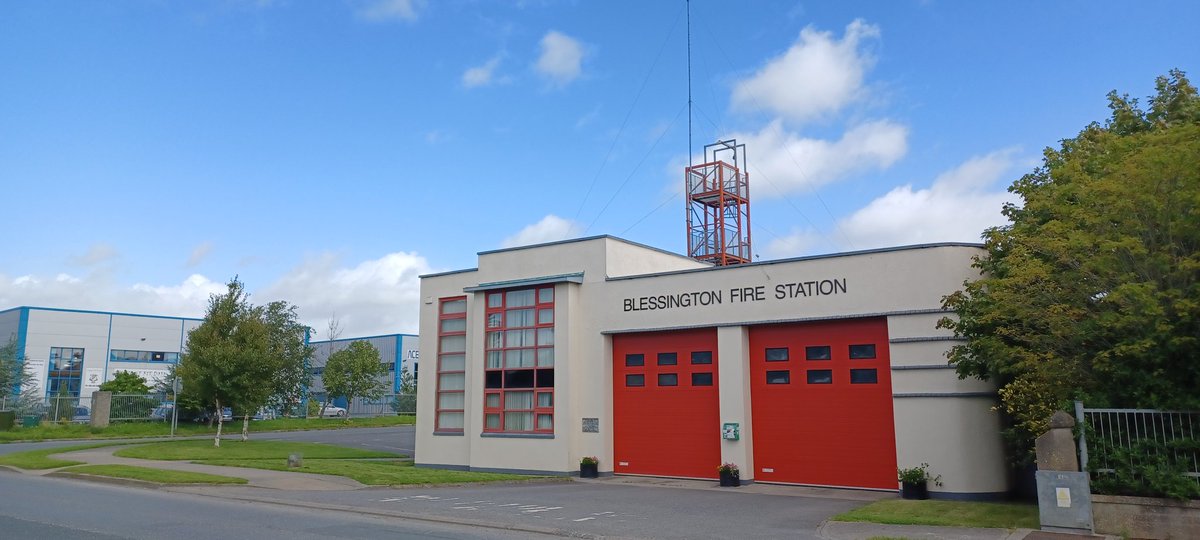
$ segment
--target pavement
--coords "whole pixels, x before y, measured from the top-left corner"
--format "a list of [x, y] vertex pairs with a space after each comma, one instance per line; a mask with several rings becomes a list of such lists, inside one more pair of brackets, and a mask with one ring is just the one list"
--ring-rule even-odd
[[[544, 526], [539, 522], [517, 522], [498, 519], [496, 515], [450, 513], [428, 506], [394, 507], [376, 504], [347, 503], [353, 493], [379, 498], [375, 493], [405, 492], [404, 488], [382, 488], [364, 485], [351, 479], [336, 476], [207, 465], [187, 462], [123, 458], [112, 455], [119, 447], [103, 447], [55, 455], [60, 458], [94, 464], [120, 464], [245, 478], [249, 482], [243, 486], [166, 486], [143, 482], [117, 480], [118, 483], [239, 500], [325, 510], [345, 511], [384, 517], [392, 517], [570, 537], [597, 538], [613, 537], [611, 533], [589, 532], [571, 524]], [[597, 479], [571, 479], [574, 484], [590, 484], [610, 490], [680, 490], [676, 498], [749, 495], [774, 499], [783, 497], [809, 499], [796, 504], [814, 504], [823, 499], [841, 503], [864, 503], [895, 497], [894, 493], [752, 483], [736, 488], [720, 488], [714, 482], [634, 476], [616, 476]], [[866, 540], [879, 537], [918, 540], [1056, 540], [1101, 539], [1107, 537], [1071, 535], [1024, 529], [971, 528], [895, 525], [825, 520], [804, 536], [832, 540]], [[114, 482], [108, 478], [66, 473], [54, 469], [45, 471], [18, 471], [30, 475], [68, 476], [102, 482]], [[442, 499], [440, 495], [414, 495], [410, 497], [393, 497], [377, 500], [384, 502], [411, 499], [430, 502]], [[455, 487], [438, 488], [437, 493], [454, 494]], [[470, 498], [481, 496], [468, 489], [458, 488]], [[589, 517], [569, 521], [578, 522], [597, 518]], [[529, 489], [520, 483], [515, 489]], [[459, 498], [446, 496], [445, 500], [452, 501]], [[631, 496], [636, 491], [624, 491]]]

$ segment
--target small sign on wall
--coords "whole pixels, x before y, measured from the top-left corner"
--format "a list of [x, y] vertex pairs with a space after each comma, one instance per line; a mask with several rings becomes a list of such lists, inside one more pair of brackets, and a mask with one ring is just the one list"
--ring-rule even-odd
[[582, 431], [585, 433], [599, 433], [599, 418], [582, 418]]
[[727, 440], [740, 440], [740, 428], [739, 423], [724, 423], [722, 427], [722, 439]]
[[103, 383], [103, 369], [99, 368], [89, 368], [85, 370], [85, 374], [83, 379], [83, 383], [85, 387], [93, 388], [98, 387]]

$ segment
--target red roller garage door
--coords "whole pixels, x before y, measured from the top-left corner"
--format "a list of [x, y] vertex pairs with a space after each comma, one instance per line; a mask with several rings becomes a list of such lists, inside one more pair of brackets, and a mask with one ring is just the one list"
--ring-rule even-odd
[[716, 467], [720, 462], [719, 403], [715, 329], [614, 335], [614, 473], [699, 478], [716, 478]]
[[869, 488], [890, 489], [897, 488], [894, 428], [886, 318], [873, 318], [798, 324], [766, 325], [750, 329], [751, 387], [756, 478], [760, 481]]

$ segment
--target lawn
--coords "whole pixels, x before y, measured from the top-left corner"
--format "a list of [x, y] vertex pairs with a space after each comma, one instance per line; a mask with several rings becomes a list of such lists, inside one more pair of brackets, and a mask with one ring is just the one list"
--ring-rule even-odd
[[195, 440], [171, 441], [132, 446], [118, 450], [115, 455], [121, 457], [144, 459], [201, 461], [218, 459], [225, 460], [286, 460], [290, 453], [300, 454], [304, 460], [380, 458], [399, 458], [404, 456], [395, 453], [364, 450], [317, 443], [282, 441], [251, 440], [245, 441], [223, 440], [221, 447], [214, 447], [211, 439]]
[[547, 478], [526, 475], [457, 471], [414, 467], [411, 462], [399, 460], [342, 460], [324, 459], [308, 460], [307, 455], [301, 468], [288, 468], [283, 460], [205, 460], [203, 464], [255, 468], [282, 471], [290, 471], [342, 476], [353, 479], [363, 484], [385, 486], [394, 485], [473, 483], [480, 482], [517, 481]]
[[[526, 480], [539, 477], [524, 475], [442, 470], [414, 467], [410, 461], [397, 459], [405, 456], [392, 453], [370, 451], [324, 444], [284, 441], [223, 441], [221, 447], [213, 448], [211, 440], [189, 440], [153, 443], [127, 447], [115, 452], [116, 456], [145, 459], [187, 460], [210, 465], [255, 468], [280, 471], [313, 473], [348, 477], [366, 485], [396, 485], [464, 483]], [[301, 454], [304, 466], [297, 468], [288, 468], [286, 462], [289, 454]]]
[[[10, 431], [0, 431], [0, 442], [33, 441], [72, 439], [134, 438], [168, 436], [170, 432], [169, 422], [155, 421], [115, 423], [106, 428], [92, 428], [85, 424], [43, 424], [36, 427], [17, 427]], [[271, 420], [251, 421], [249, 427], [251, 432], [263, 432], [353, 428], [360, 427], [388, 427], [400, 425], [413, 425], [416, 418], [408, 414], [376, 417], [343, 419], [337, 418], [280, 418]], [[180, 423], [176, 431], [177, 436], [215, 435], [216, 425], [210, 427], [206, 424]], [[241, 433], [241, 419], [224, 424], [224, 433]]]
[[95, 443], [89, 444], [69, 446], [18, 452], [0, 456], [0, 465], [7, 465], [29, 470], [41, 470], [82, 464], [82, 462], [49, 458], [49, 455], [106, 446], [111, 446], [119, 443]]
[[1013, 529], [1020, 528], [1038, 529], [1040, 525], [1037, 506], [1033, 504], [973, 502], [940, 500], [914, 500], [886, 499], [830, 518], [835, 521], [866, 522], [889, 524], [1001, 528]]
[[166, 470], [124, 465], [81, 465], [64, 469], [64, 472], [76, 473], [99, 476], [131, 479], [166, 484], [247, 484], [247, 479], [185, 471]]

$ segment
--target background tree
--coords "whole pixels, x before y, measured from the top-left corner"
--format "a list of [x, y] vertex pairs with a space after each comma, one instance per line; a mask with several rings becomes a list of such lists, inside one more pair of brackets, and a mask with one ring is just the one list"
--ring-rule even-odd
[[36, 378], [34, 374], [24, 369], [24, 358], [18, 355], [16, 339], [13, 335], [8, 340], [6, 344], [0, 347], [0, 402], [5, 406], [1, 409], [22, 412], [30, 409], [36, 403]]
[[278, 360], [278, 369], [273, 378], [274, 385], [268, 401], [285, 414], [289, 413], [302, 402], [311, 383], [311, 375], [309, 363], [314, 350], [308, 343], [308, 327], [298, 322], [297, 308], [282, 301], [270, 302], [266, 307], [264, 316], [269, 329], [271, 352]]
[[103, 383], [99, 387], [99, 391], [107, 391], [117, 394], [133, 394], [144, 395], [149, 393], [150, 388], [146, 383], [146, 379], [135, 373], [127, 371], [117, 371], [112, 379]]
[[235, 278], [229, 282], [226, 294], [211, 296], [204, 322], [189, 334], [186, 353], [182, 357], [177, 371], [185, 388], [203, 402], [212, 404], [219, 423], [213, 446], [219, 446], [223, 423], [220, 412], [227, 406], [243, 417], [242, 440], [248, 439], [249, 418], [282, 389], [277, 377], [296, 372], [296, 362], [303, 366], [307, 361], [308, 346], [303, 343], [304, 335], [295, 319], [295, 310], [285, 303], [263, 307], [251, 305], [243, 284]]
[[323, 374], [323, 378], [328, 400], [336, 395], [346, 397], [348, 410], [356, 396], [370, 399], [378, 399], [387, 392], [387, 382], [379, 379], [387, 373], [387, 367], [380, 362], [378, 350], [367, 341], [354, 341], [347, 348], [334, 352], [328, 359]]
[[416, 405], [417, 382], [415, 377], [405, 365], [401, 371], [399, 394], [391, 404], [393, 411], [399, 414], [410, 414], [415, 413]]
[[[340, 336], [342, 332], [339, 321], [335, 312], [328, 321], [326, 333], [327, 337], [325, 358], [327, 363], [333, 354], [335, 342]], [[324, 397], [321, 401], [317, 417], [325, 417], [325, 411], [331, 402], [334, 396], [328, 392], [328, 388], [325, 384], [325, 379], [322, 375], [322, 383], [325, 390]]]
[[1200, 99], [1183, 72], [1174, 69], [1167, 77], [1159, 77], [1149, 111], [1139, 110], [1137, 100], [1111, 92], [1108, 97], [1112, 117], [1103, 125], [1092, 123], [1074, 138], [1062, 140], [1061, 149], [1045, 149], [1043, 165], [1016, 181], [1008, 190], [1022, 197], [1023, 205], [1007, 204], [1002, 211], [1011, 223], [984, 232], [986, 255], [975, 259], [982, 276], [944, 299], [944, 307], [958, 314], [939, 323], [967, 340], [947, 353], [960, 376], [997, 380], [1003, 405], [1013, 423], [1007, 432], [1017, 460], [1029, 460], [1032, 439], [1045, 430], [1046, 417], [1077, 399], [1096, 407], [1200, 408], [1200, 364], [1196, 356], [1200, 340], [1200, 166]]

